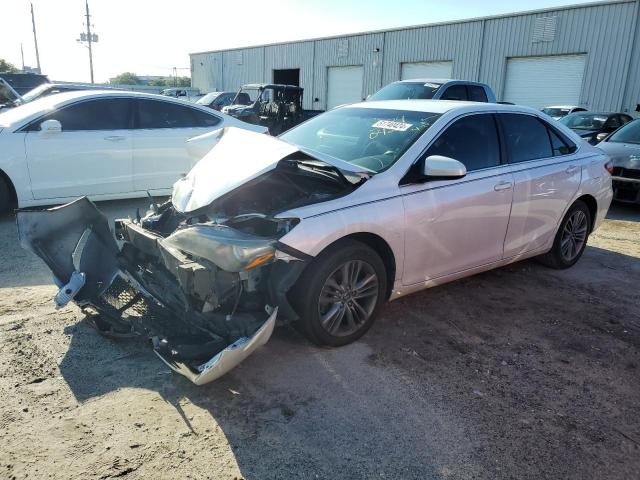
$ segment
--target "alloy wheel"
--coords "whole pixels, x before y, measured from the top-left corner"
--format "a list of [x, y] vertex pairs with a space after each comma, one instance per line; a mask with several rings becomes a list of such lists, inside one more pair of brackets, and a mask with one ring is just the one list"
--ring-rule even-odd
[[345, 336], [350, 335], [365, 325], [375, 308], [378, 299], [379, 289], [378, 277], [372, 265], [362, 260], [350, 260], [341, 265], [328, 276], [320, 292], [318, 304], [321, 327], [332, 336]]
[[588, 222], [587, 216], [583, 210], [576, 210], [567, 220], [564, 226], [560, 244], [561, 255], [565, 261], [570, 262], [574, 260], [580, 253], [586, 241], [587, 236]]

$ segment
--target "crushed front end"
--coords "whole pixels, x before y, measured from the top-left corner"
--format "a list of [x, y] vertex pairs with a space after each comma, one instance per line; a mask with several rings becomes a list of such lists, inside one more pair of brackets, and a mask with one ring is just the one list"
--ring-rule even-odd
[[169, 202], [157, 208], [144, 218], [116, 220], [114, 237], [103, 214], [86, 197], [61, 207], [47, 210], [23, 210], [18, 212], [17, 220], [21, 244], [42, 258], [50, 268], [60, 289], [54, 300], [59, 308], [73, 299], [88, 315], [89, 321], [103, 334], [114, 337], [139, 336], [151, 339], [156, 354], [169, 366], [197, 384], [210, 382], [229, 371], [270, 338], [278, 315], [283, 320], [296, 318], [286, 299], [286, 293], [304, 267], [305, 257], [283, 246], [279, 249], [277, 238], [289, 228], [288, 221], [271, 220], [259, 215], [228, 219], [225, 224], [199, 215], [195, 218], [178, 213]]

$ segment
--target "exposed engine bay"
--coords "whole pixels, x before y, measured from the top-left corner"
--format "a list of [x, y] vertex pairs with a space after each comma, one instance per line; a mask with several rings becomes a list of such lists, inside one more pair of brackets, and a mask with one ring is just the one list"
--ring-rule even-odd
[[277, 318], [281, 322], [296, 320], [297, 315], [286, 296], [311, 258], [278, 241], [301, 221], [296, 218], [278, 218], [276, 214], [296, 207], [325, 201], [345, 195], [357, 188], [359, 183], [348, 180], [338, 169], [299, 153], [280, 160], [275, 167], [223, 195], [206, 205], [189, 212], [179, 211], [175, 192], [173, 199], [159, 206], [154, 205], [146, 215], [115, 221], [115, 239], [109, 228], [107, 218], [86, 197], [50, 210], [20, 210], [17, 218], [21, 244], [41, 257], [49, 266], [60, 289], [55, 301], [59, 308], [72, 300], [86, 312], [91, 323], [103, 334], [112, 337], [139, 336], [151, 339], [154, 350], [165, 363], [197, 384], [206, 383], [224, 374], [269, 339]]

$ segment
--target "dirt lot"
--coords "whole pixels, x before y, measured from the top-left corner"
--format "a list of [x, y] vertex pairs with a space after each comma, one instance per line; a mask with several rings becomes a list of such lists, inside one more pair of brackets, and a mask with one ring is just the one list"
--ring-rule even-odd
[[[593, 236], [583, 259], [570, 271], [557, 272], [528, 261], [407, 297], [387, 306], [377, 323], [361, 342], [337, 350], [313, 347], [290, 328], [278, 329], [269, 343], [227, 377], [202, 388], [169, 371], [141, 341], [111, 341], [101, 337], [85, 323], [76, 306], [55, 311], [51, 299], [55, 290], [44, 264], [18, 246], [13, 218], [0, 219], [0, 478], [52, 478], [67, 479], [110, 478], [321, 479], [348, 478], [625, 479], [640, 478], [640, 209], [615, 207], [604, 226]], [[101, 208], [112, 217], [133, 214], [137, 201], [102, 203]]]

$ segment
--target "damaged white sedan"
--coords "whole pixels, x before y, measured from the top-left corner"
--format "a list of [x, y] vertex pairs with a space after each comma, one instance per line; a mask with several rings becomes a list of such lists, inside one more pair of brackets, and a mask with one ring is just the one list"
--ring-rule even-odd
[[218, 132], [218, 144], [182, 179], [175, 184], [172, 199], [139, 218], [116, 221], [114, 237], [104, 216], [85, 198], [51, 210], [19, 210], [17, 220], [22, 245], [39, 255], [49, 266], [60, 289], [55, 299], [59, 307], [72, 300], [84, 309], [99, 332], [114, 337], [134, 335], [152, 339], [154, 350], [167, 365], [199, 385], [216, 379], [241, 362], [270, 337], [276, 322], [295, 322], [314, 343], [338, 347], [356, 340], [370, 328], [381, 304], [402, 295], [536, 255], [555, 268], [567, 268], [579, 260], [590, 232], [603, 220], [611, 200], [611, 181], [607, 157], [540, 113], [524, 107], [439, 101], [365, 102], [336, 109], [301, 124], [278, 138], [232, 128]]

